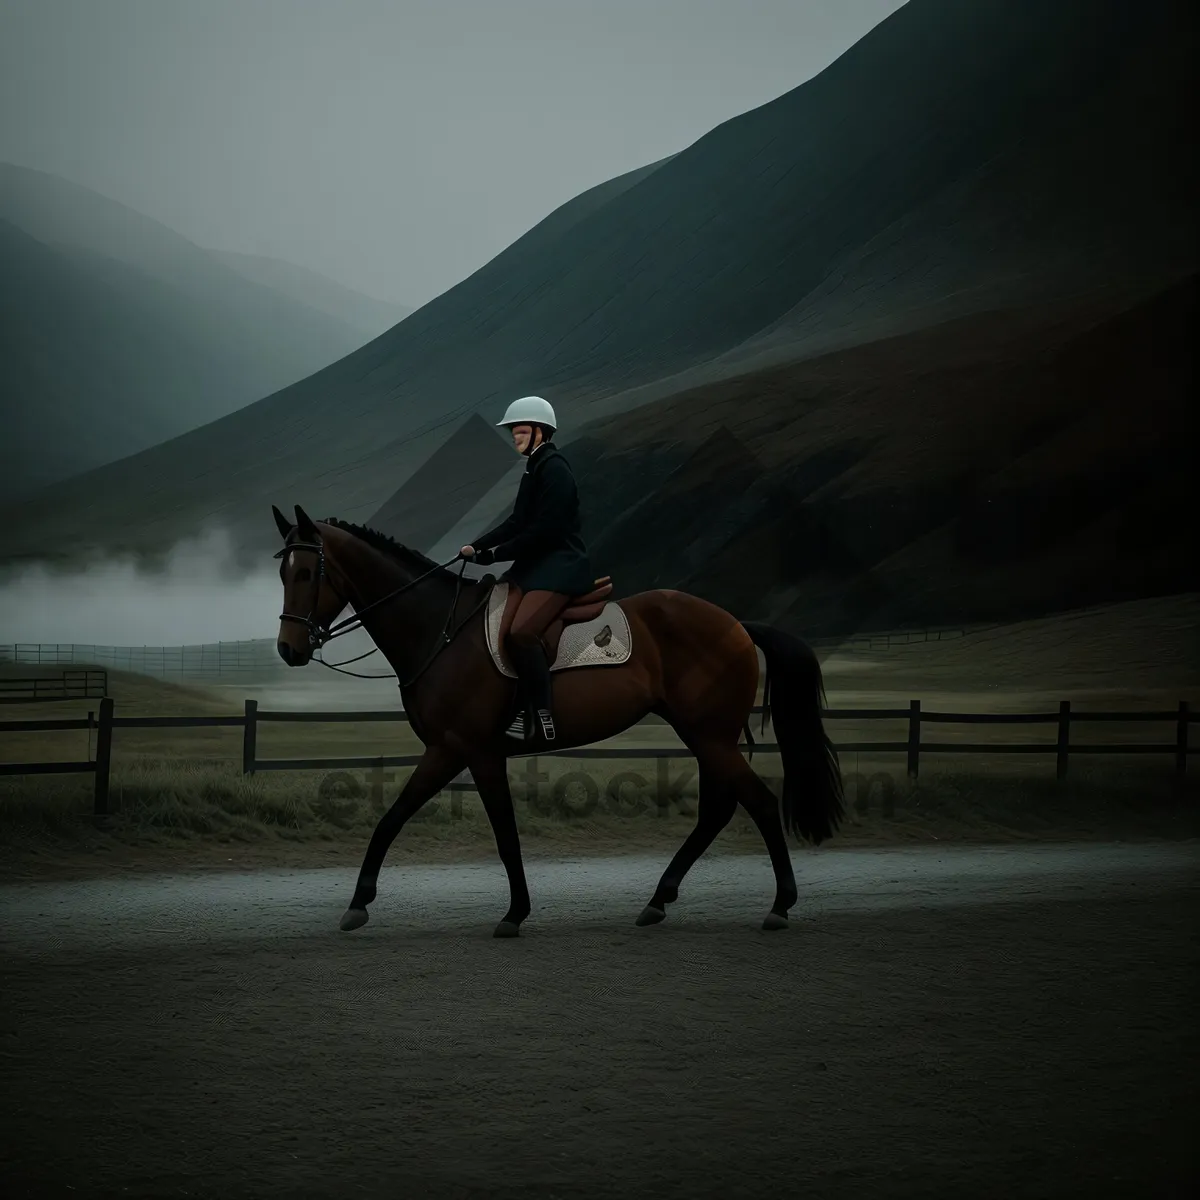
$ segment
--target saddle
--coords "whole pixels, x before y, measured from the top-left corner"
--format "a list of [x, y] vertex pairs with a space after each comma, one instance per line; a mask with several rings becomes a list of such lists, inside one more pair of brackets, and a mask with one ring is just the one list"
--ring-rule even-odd
[[[596, 580], [592, 591], [572, 598], [541, 636], [551, 670], [560, 670], [583, 665], [619, 665], [629, 659], [631, 638], [627, 619], [619, 604], [608, 599], [614, 589], [610, 577], [606, 576]], [[498, 668], [506, 675], [514, 675], [503, 648], [522, 595], [521, 589], [510, 583], [496, 583], [489, 601], [487, 620], [488, 647]]]

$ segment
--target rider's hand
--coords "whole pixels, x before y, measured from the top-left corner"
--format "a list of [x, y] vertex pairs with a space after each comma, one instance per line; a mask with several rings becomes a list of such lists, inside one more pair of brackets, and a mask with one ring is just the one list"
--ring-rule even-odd
[[470, 545], [464, 545], [459, 552], [460, 557], [468, 559], [472, 558], [475, 553], [474, 548]]

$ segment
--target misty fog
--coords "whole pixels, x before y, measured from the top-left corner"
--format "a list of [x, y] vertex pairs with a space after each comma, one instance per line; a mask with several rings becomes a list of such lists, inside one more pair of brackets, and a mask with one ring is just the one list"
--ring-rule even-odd
[[0, 643], [68, 643], [105, 646], [166, 646], [276, 637], [283, 591], [274, 559], [249, 574], [235, 567], [228, 538], [218, 531], [175, 545], [160, 570], [149, 569], [125, 557], [90, 564], [78, 571], [53, 570], [38, 564], [17, 569], [0, 578]]

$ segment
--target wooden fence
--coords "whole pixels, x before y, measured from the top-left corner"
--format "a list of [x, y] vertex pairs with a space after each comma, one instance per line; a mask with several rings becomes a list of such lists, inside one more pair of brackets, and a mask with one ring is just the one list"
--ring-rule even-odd
[[0, 703], [22, 703], [84, 699], [101, 699], [108, 693], [108, 672], [103, 670], [68, 670], [54, 676], [19, 678], [0, 678]]
[[242, 677], [279, 673], [287, 669], [279, 658], [275, 638], [167, 646], [124, 646], [64, 643], [22, 643], [0, 644], [0, 661], [27, 666], [81, 666], [100, 667], [167, 679]]
[[[921, 753], [977, 753], [1056, 754], [1057, 779], [1065, 779], [1070, 755], [1083, 753], [1120, 754], [1174, 754], [1176, 775], [1185, 776], [1188, 756], [1198, 751], [1189, 745], [1188, 728], [1198, 717], [1183, 700], [1174, 711], [1106, 712], [1074, 712], [1068, 700], [1061, 701], [1057, 712], [988, 714], [922, 711], [920, 700], [911, 700], [907, 709], [822, 709], [823, 719], [865, 721], [907, 718], [908, 732], [905, 741], [835, 743], [839, 752], [905, 752], [908, 776], [916, 779]], [[260, 721], [340, 723], [408, 721], [403, 710], [319, 712], [260, 711], [256, 700], [246, 699], [243, 715], [117, 717], [111, 697], [101, 700], [98, 722], [93, 713], [74, 719], [0, 721], [0, 733], [97, 730], [95, 757], [87, 760], [44, 763], [0, 763], [0, 776], [91, 772], [95, 775], [94, 810], [97, 815], [108, 814], [112, 737], [114, 729], [240, 727], [243, 731], [242, 771], [246, 775], [272, 770], [324, 770], [415, 766], [421, 755], [371, 755], [315, 759], [258, 759], [257, 732]], [[923, 724], [1056, 724], [1057, 742], [921, 742]], [[1174, 722], [1174, 743], [1073, 743], [1070, 739], [1071, 726], [1083, 722]], [[691, 757], [683, 746], [666, 748], [578, 748], [534, 752], [538, 755], [597, 760], [629, 760]], [[753, 749], [760, 753], [778, 753], [778, 744], [757, 742]], [[473, 790], [466, 782], [458, 789]], [[751, 711], [761, 717], [761, 707]]]
[[[37, 666], [76, 666], [103, 667], [161, 678], [212, 678], [282, 673], [287, 670], [278, 655], [275, 637], [225, 642], [168, 646], [125, 646], [67, 643], [0, 643], [0, 662]], [[818, 650], [869, 651], [933, 641], [956, 640], [972, 633], [999, 627], [994, 622], [980, 624], [856, 632], [808, 637], [809, 644]]]

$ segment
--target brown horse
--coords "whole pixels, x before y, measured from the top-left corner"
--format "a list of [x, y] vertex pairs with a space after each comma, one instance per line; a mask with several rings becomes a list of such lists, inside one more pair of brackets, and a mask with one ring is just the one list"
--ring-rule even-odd
[[[819, 664], [809, 645], [771, 626], [740, 622], [714, 604], [675, 590], [652, 590], [619, 601], [629, 627], [629, 657], [621, 664], [572, 668], [554, 672], [553, 699], [558, 751], [613, 738], [653, 712], [668, 721], [698, 763], [697, 823], [666, 869], [636, 924], [661, 922], [686, 873], [731, 819], [740, 802], [765, 840], [777, 883], [776, 897], [762, 928], [783, 929], [798, 894], [783, 828], [817, 845], [833, 834], [843, 816], [842, 787], [837, 755], [822, 725], [823, 684]], [[272, 507], [285, 546], [278, 554], [285, 599], [277, 650], [288, 665], [303, 666], [339, 629], [330, 624], [350, 604], [356, 616], [341, 626], [362, 625], [397, 674], [404, 709], [426, 749], [393, 805], [380, 819], [368, 846], [342, 929], [365, 925], [386, 851], [408, 819], [466, 768], [470, 770], [493, 831], [510, 886], [510, 905], [494, 936], [515, 937], [531, 909], [506, 765], [507, 757], [548, 748], [541, 742], [519, 743], [504, 737], [515, 684], [498, 670], [486, 642], [485, 612], [495, 579], [471, 580], [372, 530], [333, 519], [314, 522], [297, 505], [295, 525]], [[756, 645], [766, 658], [762, 728], [772, 716], [784, 770], [781, 803], [752, 769], [738, 747], [740, 734], [748, 729], [760, 674]], [[596, 614], [594, 604], [576, 607], [575, 620]]]

